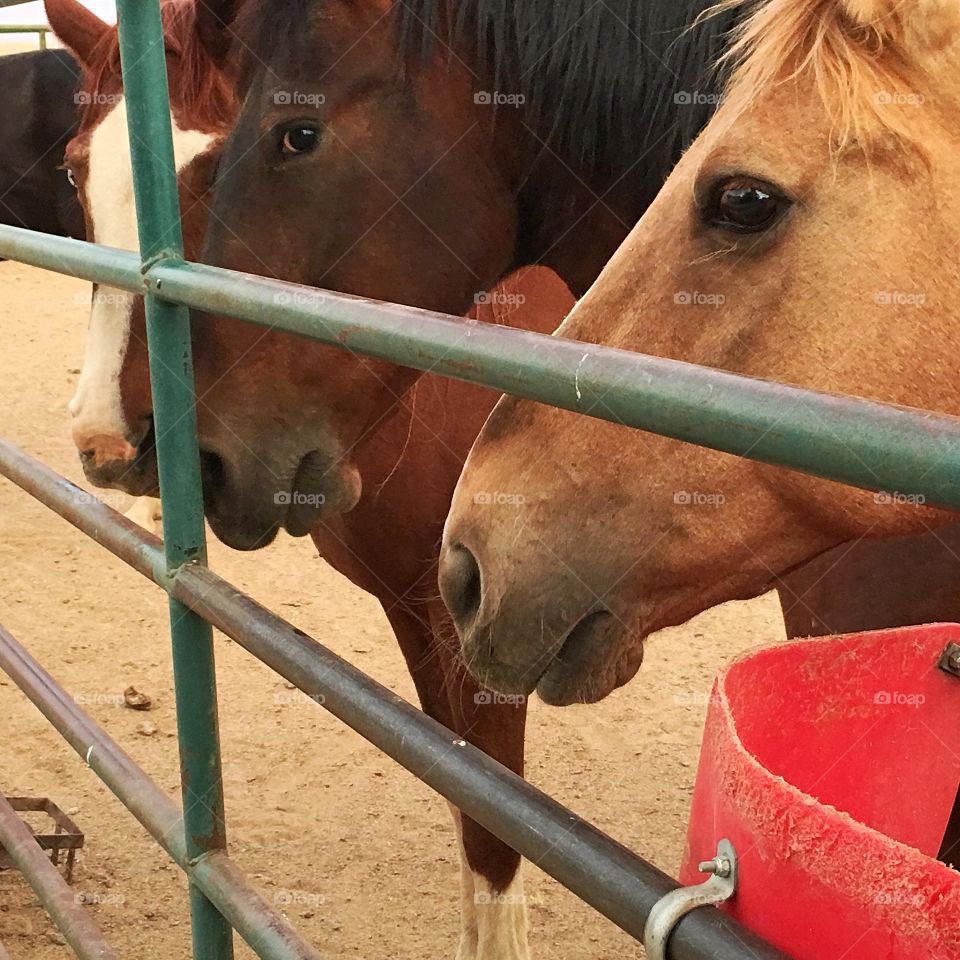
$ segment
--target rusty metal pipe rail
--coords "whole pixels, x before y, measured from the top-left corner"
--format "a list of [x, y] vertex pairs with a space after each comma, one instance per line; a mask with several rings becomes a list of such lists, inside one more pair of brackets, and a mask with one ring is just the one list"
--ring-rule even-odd
[[[105, 939], [99, 929], [58, 870], [37, 843], [36, 838], [0, 791], [0, 843], [6, 850], [70, 946], [81, 960], [117, 960], [117, 955]], [[0, 960], [7, 956], [0, 944]], [[5, 635], [0, 626], [0, 643]]]
[[[321, 960], [321, 954], [301, 939], [293, 927], [258, 894], [227, 855], [219, 850], [192, 861], [188, 858], [181, 811], [121, 748], [76, 705], [74, 701], [6, 629], [0, 626], [0, 668], [13, 680], [56, 729], [187, 874], [260, 957], [278, 960]], [[73, 912], [65, 913], [58, 898], [45, 896], [34, 886], [42, 901], [81, 960], [115, 960], [114, 952], [90, 952], [91, 946], [102, 942], [95, 927], [83, 929]], [[74, 896], [31, 836], [30, 841], [40, 858], [61, 881], [72, 902]], [[0, 839], [16, 859], [17, 851], [8, 847], [4, 823], [6, 816], [0, 805]], [[40, 870], [39, 861], [31, 869]], [[30, 875], [18, 861], [29, 880]]]
[[[641, 942], [646, 918], [655, 902], [678, 885], [673, 879], [619, 844], [397, 696], [199, 564], [185, 564], [172, 579], [166, 576], [160, 543], [101, 502], [6, 441], [0, 440], [0, 472], [214, 625], [473, 818]], [[709, 906], [686, 915], [670, 939], [671, 960], [787, 960], [785, 955], [759, 939], [727, 915]]]

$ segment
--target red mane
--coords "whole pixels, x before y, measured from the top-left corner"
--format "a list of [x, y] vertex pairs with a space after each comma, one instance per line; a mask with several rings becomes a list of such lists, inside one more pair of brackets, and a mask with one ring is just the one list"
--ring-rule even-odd
[[[229, 122], [236, 113], [236, 101], [232, 84], [222, 66], [214, 60], [202, 42], [197, 27], [196, 4], [203, 0], [165, 0], [160, 5], [168, 64], [171, 106], [181, 126], [187, 128], [215, 128]], [[106, 33], [93, 52], [93, 63], [85, 69], [79, 100], [81, 105], [80, 130], [88, 129], [96, 123], [108, 102], [103, 97], [122, 92], [121, 67], [118, 31], [116, 26]]]

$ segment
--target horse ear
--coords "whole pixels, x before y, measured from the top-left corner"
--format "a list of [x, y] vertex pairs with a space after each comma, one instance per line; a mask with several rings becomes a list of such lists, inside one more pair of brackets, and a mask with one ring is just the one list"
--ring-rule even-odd
[[45, 11], [49, 23], [57, 37], [76, 55], [81, 64], [88, 66], [92, 64], [96, 47], [112, 29], [110, 25], [99, 18], [78, 0], [44, 0]]
[[196, 0], [196, 29], [201, 44], [207, 51], [216, 64], [223, 66], [226, 61], [231, 44], [232, 34], [229, 28], [236, 19], [242, 0]]
[[920, 50], [938, 49], [954, 41], [960, 25], [960, 11], [955, 0], [842, 0], [843, 9], [856, 25], [870, 29], [884, 40], [891, 40], [908, 49], [912, 48]]

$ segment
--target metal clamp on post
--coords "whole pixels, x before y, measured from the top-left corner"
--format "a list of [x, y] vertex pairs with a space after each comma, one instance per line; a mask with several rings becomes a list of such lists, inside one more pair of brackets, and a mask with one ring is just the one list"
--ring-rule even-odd
[[701, 906], [718, 904], [731, 898], [737, 890], [737, 853], [730, 841], [724, 839], [719, 842], [715, 859], [699, 863], [699, 872], [711, 874], [710, 878], [701, 884], [677, 889], [668, 894], [655, 904], [649, 915], [644, 932], [644, 944], [648, 960], [667, 960], [666, 946], [671, 934], [684, 915]]

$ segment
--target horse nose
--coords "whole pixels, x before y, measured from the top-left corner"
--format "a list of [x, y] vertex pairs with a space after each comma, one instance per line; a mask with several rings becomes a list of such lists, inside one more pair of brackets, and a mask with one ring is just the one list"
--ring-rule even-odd
[[513, 538], [509, 549], [499, 548], [474, 527], [467, 532], [471, 545], [467, 547], [463, 529], [452, 531], [449, 519], [447, 535], [454, 533], [441, 552], [439, 576], [440, 592], [458, 631], [465, 667], [485, 686], [506, 695], [530, 695], [535, 689], [545, 702], [557, 705], [598, 700], [634, 675], [642, 659], [642, 645], [630, 643], [628, 627], [617, 611], [621, 606], [609, 585], [617, 580], [608, 577], [599, 564], [576, 571], [561, 565], [544, 564], [544, 551], [517, 545]]
[[74, 441], [84, 465], [96, 469], [112, 463], [129, 463], [135, 459], [137, 452], [136, 448], [122, 435], [101, 433], [96, 435], [74, 435]]
[[85, 477], [95, 486], [103, 488], [118, 488], [123, 489], [136, 461], [136, 451], [132, 457], [122, 456], [110, 459], [102, 459], [102, 451], [92, 448], [80, 452], [80, 458]]
[[142, 438], [134, 443], [121, 433], [101, 433], [93, 435], [73, 435], [84, 473], [89, 482], [98, 487], [118, 489], [135, 496], [155, 494], [158, 486], [152, 417]]
[[465, 634], [476, 619], [480, 610], [483, 598], [483, 586], [480, 566], [472, 551], [462, 543], [455, 543], [444, 550], [442, 554], [439, 583], [442, 598], [453, 618], [454, 623], [461, 635]]

